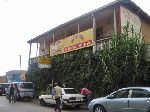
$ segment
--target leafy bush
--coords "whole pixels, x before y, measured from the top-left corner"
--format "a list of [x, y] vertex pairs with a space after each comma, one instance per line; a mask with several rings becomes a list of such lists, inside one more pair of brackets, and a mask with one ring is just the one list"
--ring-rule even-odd
[[145, 42], [143, 41], [141, 36], [133, 31], [132, 30], [132, 35], [129, 35], [128, 28], [127, 26], [127, 30], [124, 34], [118, 33], [112, 36], [110, 43], [108, 43], [104, 44], [103, 48], [105, 49], [101, 50], [98, 50], [94, 55], [91, 47], [72, 52], [64, 54], [59, 55], [52, 57], [52, 68], [48, 69], [39, 69], [37, 65], [37, 63], [30, 65], [27, 75], [27, 80], [35, 82], [34, 83], [37, 91], [44, 91], [48, 88], [48, 84], [52, 83], [51, 81], [53, 76], [54, 79], [54, 83], [56, 81], [62, 82], [61, 83], [67, 87], [73, 87], [79, 90], [87, 83], [89, 84], [89, 88], [93, 91], [95, 95], [100, 95], [102, 96], [107, 94], [119, 88], [130, 86], [148, 86], [149, 84], [150, 74], [149, 76], [150, 70], [149, 63], [145, 61], [145, 55], [147, 48]]

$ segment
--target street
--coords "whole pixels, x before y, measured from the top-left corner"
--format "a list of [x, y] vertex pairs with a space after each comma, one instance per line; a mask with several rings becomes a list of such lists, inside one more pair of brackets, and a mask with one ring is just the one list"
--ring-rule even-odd
[[[15, 103], [9, 103], [5, 96], [0, 96], [0, 112], [54, 112], [54, 106], [41, 106], [39, 103], [37, 99], [36, 99], [29, 101], [25, 101], [27, 100], [23, 101], [19, 101]], [[83, 107], [82, 107], [79, 109], [71, 107], [69, 107], [61, 111], [64, 112], [88, 112], [87, 108]]]

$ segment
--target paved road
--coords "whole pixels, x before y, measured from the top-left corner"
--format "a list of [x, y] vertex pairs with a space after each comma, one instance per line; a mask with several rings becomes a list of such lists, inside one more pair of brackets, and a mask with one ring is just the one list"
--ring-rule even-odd
[[[40, 105], [38, 101], [39, 100], [25, 101], [20, 101], [16, 103], [9, 103], [7, 99], [6, 100], [5, 96], [0, 96], [0, 112], [54, 112], [54, 107], [52, 106], [40, 106]], [[88, 112], [88, 111], [85, 107], [81, 107], [80, 109], [73, 108], [69, 107], [71, 108], [67, 108], [64, 110], [61, 111], [64, 112]]]

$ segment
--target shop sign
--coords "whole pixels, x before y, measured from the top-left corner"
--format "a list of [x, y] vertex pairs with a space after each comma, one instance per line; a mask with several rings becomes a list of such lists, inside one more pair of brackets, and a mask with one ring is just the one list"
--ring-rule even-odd
[[81, 32], [78, 34], [73, 35], [66, 38], [62, 40], [62, 53], [64, 53], [80, 49], [91, 46], [93, 46], [93, 28], [89, 29], [85, 31]]
[[50, 68], [51, 66], [51, 60], [49, 56], [40, 56], [39, 59], [39, 68]]
[[62, 40], [59, 40], [54, 43], [51, 43], [50, 46], [50, 56], [52, 56], [57, 55], [62, 53], [61, 46], [62, 48]]
[[50, 46], [50, 56], [52, 56], [68, 52], [80, 49], [91, 46], [93, 46], [93, 28], [89, 29], [85, 31], [81, 32], [78, 34], [73, 35], [63, 39], [59, 40], [54, 43], [51, 43]]

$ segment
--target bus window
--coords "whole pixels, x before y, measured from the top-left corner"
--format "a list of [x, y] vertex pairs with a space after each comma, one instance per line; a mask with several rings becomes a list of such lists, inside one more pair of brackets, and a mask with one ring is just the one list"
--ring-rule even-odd
[[20, 88], [33, 89], [33, 84], [31, 83], [21, 83]]

